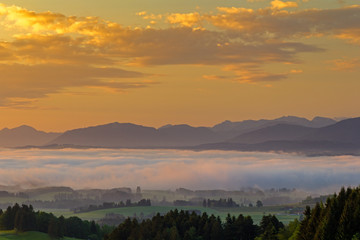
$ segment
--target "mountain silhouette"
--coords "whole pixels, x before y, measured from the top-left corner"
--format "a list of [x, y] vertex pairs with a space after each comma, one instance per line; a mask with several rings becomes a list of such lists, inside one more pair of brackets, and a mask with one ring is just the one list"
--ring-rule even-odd
[[326, 127], [320, 128], [300, 138], [311, 141], [327, 141], [336, 142], [349, 143], [357, 145], [360, 145], [360, 118], [353, 118], [349, 119], [343, 120], [335, 124]]
[[264, 142], [268, 141], [291, 140], [296, 140], [308, 134], [312, 133], [316, 129], [297, 125], [283, 124], [278, 124], [273, 126], [262, 128], [257, 130], [242, 134], [228, 141], [230, 142], [243, 143], [251, 144]]
[[46, 133], [25, 125], [11, 129], [5, 128], [0, 131], [0, 147], [39, 146], [46, 148], [55, 148], [72, 147], [81, 148], [94, 147], [117, 148], [174, 148], [203, 150], [210, 149], [249, 151], [271, 151], [294, 152], [309, 154], [360, 154], [360, 118], [346, 119], [338, 122], [328, 118], [316, 117], [310, 121], [306, 119], [292, 116], [288, 116], [270, 120], [248, 120], [240, 122], [234, 122], [226, 121], [211, 128], [207, 127], [195, 127], [184, 124], [178, 125], [168, 124], [158, 129], [130, 123], [120, 123], [116, 122], [107, 124], [70, 130], [63, 133]]
[[338, 121], [329, 118], [319, 117], [314, 117], [311, 121], [307, 119], [294, 116], [286, 116], [278, 118], [271, 120], [264, 119], [258, 120], [248, 120], [237, 122], [225, 121], [212, 127], [213, 131], [229, 139], [233, 138], [241, 134], [253, 131], [267, 127], [270, 127], [278, 124], [282, 124], [295, 125], [313, 128], [318, 128], [334, 124]]
[[26, 125], [24, 125], [11, 129], [5, 128], [0, 131], [0, 146], [5, 147], [13, 147], [30, 145], [39, 146], [43, 145], [47, 143], [60, 135], [60, 133], [48, 133], [41, 131], [39, 131], [31, 127]]
[[205, 144], [196, 147], [196, 149], [240, 150], [241, 151], [272, 151], [297, 152], [316, 155], [330, 154], [360, 154], [360, 118], [353, 118], [344, 120], [329, 126], [318, 128], [311, 128], [300, 126], [281, 124], [275, 126], [267, 127], [240, 135], [227, 141], [217, 143]]
[[68, 131], [52, 141], [48, 144], [69, 144], [81, 146], [114, 147], [126, 147], [130, 148], [149, 147], [176, 147], [191, 146], [211, 142], [218, 141], [219, 139], [216, 134], [209, 129], [204, 127], [192, 127], [188, 125], [170, 125], [163, 128], [157, 129], [150, 127], [146, 127], [129, 123], [118, 123], [114, 123], [85, 128], [77, 129]]

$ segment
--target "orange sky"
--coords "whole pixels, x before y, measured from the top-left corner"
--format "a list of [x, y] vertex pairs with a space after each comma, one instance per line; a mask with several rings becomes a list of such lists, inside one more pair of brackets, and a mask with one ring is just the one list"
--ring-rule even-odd
[[149, 0], [124, 1], [106, 0], [101, 2], [92, 0], [64, 1], [19, 0], [15, 1], [0, 1], [0, 127], [15, 127], [22, 124], [30, 125], [40, 130], [57, 131], [111, 122], [129, 122], [157, 127], [169, 123], [184, 123], [209, 126], [228, 119], [234, 121], [263, 118], [274, 118], [286, 115], [295, 115], [310, 118], [315, 116], [342, 117], [360, 116], [360, 93], [360, 6], [358, 1], [318, 0], [281, 1], [277, 0], [231, 0], [224, 3], [215, 0], [183, 1], [181, 5], [177, 1]]

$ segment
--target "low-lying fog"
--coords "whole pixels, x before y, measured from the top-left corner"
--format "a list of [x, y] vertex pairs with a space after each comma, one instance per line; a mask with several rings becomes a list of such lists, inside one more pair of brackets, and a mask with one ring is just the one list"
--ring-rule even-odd
[[118, 150], [100, 149], [78, 150], [73, 149], [57, 150], [40, 150], [34, 149], [20, 150], [1, 149], [0, 154], [0, 185], [20, 185], [24, 188], [43, 186], [69, 186], [75, 188], [100, 188], [129, 187], [134, 188], [139, 185], [144, 189], [174, 189], [181, 187], [192, 189], [217, 189], [238, 190], [244, 187], [277, 188], [281, 187], [302, 189], [320, 193], [332, 193], [341, 186], [357, 186], [360, 182], [360, 157], [350, 156], [324, 157], [307, 157], [287, 154], [238, 152], [230, 151], [205, 151], [199, 152], [171, 150]]

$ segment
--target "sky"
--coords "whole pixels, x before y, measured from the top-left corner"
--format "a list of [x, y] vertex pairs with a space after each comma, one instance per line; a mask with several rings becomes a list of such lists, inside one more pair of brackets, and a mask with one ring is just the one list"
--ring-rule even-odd
[[140, 185], [142, 189], [169, 189], [173, 190], [182, 187], [194, 190], [214, 189], [237, 190], [248, 187], [256, 187], [261, 189], [282, 188], [294, 188], [318, 194], [330, 194], [339, 191], [340, 187], [358, 186], [359, 180], [360, 162], [358, 156], [337, 156], [309, 157], [287, 154], [263, 153], [253, 153], [230, 151], [203, 151], [199, 152], [172, 150], [147, 150], [75, 149], [53, 150], [24, 149], [20, 150], [8, 149], [0, 149], [0, 185], [11, 186], [17, 185], [23, 188], [31, 188], [49, 186], [68, 186], [76, 189], [87, 188], [96, 188], [107, 189], [121, 187], [129, 187], [133, 189]]
[[358, 0], [184, 0], [180, 1], [168, 0], [51, 0], [1, 0], [0, 8], [0, 128], [26, 124], [45, 131], [59, 131], [113, 122], [128, 122], [157, 127], [167, 124], [188, 124], [196, 126], [211, 126], [225, 120], [239, 121], [247, 119], [274, 118], [286, 115], [295, 115], [311, 119], [316, 116], [339, 117], [360, 117], [360, 93], [360, 4]]

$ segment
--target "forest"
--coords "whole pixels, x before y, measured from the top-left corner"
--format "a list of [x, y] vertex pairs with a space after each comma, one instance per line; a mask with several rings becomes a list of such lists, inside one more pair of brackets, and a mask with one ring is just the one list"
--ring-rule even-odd
[[125, 222], [121, 224], [110, 234], [105, 236], [105, 239], [111, 240], [120, 239], [162, 239], [175, 240], [179, 239], [190, 240], [214, 240], [218, 239], [229, 240], [237, 239], [244, 240], [336, 240], [360, 240], [360, 188], [342, 188], [340, 192], [328, 198], [325, 203], [317, 203], [313, 209], [307, 205], [302, 222], [295, 220], [286, 226], [279, 221], [274, 215], [264, 215], [259, 226], [254, 224], [251, 217], [240, 215], [236, 217], [228, 215], [224, 222], [219, 217], [209, 216], [205, 213], [201, 215], [184, 211], [171, 211], [164, 216], [156, 215], [150, 220], [143, 221], [140, 223], [135, 219], [128, 218]]
[[353, 189], [351, 188], [342, 188], [338, 194], [328, 198], [324, 204], [321, 202], [316, 204], [314, 208], [306, 207], [304, 214], [304, 218], [300, 225], [299, 233], [296, 239], [303, 240], [345, 240], [360, 240], [360, 188], [358, 187]]
[[35, 211], [31, 205], [18, 205], [10, 206], [4, 211], [0, 210], [0, 230], [14, 230], [18, 232], [36, 231], [49, 234], [53, 238], [70, 237], [95, 240], [100, 239], [110, 240], [121, 239], [137, 239], [145, 240], [149, 239], [182, 240], [231, 240], [235, 239], [248, 240], [360, 240], [360, 187], [356, 188], [342, 188], [340, 192], [327, 198], [325, 202], [319, 202], [311, 209], [308, 205], [305, 210], [301, 221], [295, 220], [285, 226], [274, 214], [263, 215], [259, 225], [255, 224], [252, 218], [241, 214], [236, 217], [229, 214], [225, 219], [205, 213], [193, 212], [175, 209], [163, 215], [159, 213], [149, 219], [140, 221], [135, 218], [128, 218], [114, 229], [105, 225], [101, 227], [94, 221], [84, 221], [77, 217], [57, 217], [50, 213]]
[[9, 206], [4, 212], [0, 209], [0, 230], [12, 230], [14, 229], [18, 232], [36, 231], [49, 234], [53, 238], [71, 237], [83, 239], [98, 240], [102, 239], [106, 232], [111, 231], [107, 226], [100, 228], [100, 226], [93, 221], [84, 221], [77, 217], [64, 218], [63, 216], [57, 217], [50, 213], [39, 211], [35, 212], [32, 206], [15, 204], [13, 207]]
[[190, 213], [186, 211], [173, 210], [162, 217], [159, 213], [151, 219], [140, 223], [135, 219], [128, 218], [125, 222], [121, 224], [110, 234], [104, 237], [109, 240], [114, 239], [165, 239], [174, 240], [178, 239], [191, 240], [220, 239], [227, 240], [238, 239], [249, 240], [257, 238], [260, 239], [277, 239], [277, 235], [284, 235], [286, 231], [284, 225], [273, 215], [263, 216], [260, 226], [255, 224], [250, 216], [239, 215], [238, 217], [228, 215], [224, 222], [220, 218], [213, 215], [209, 216], [205, 213], [199, 215], [194, 212]]

